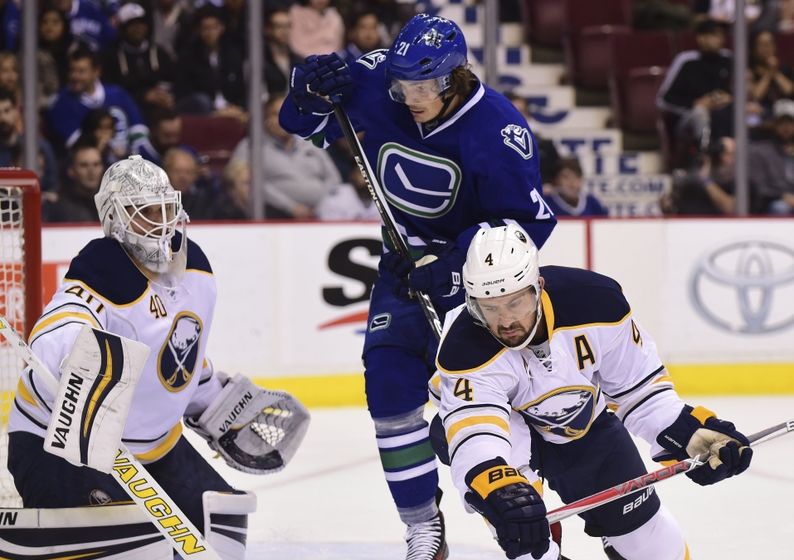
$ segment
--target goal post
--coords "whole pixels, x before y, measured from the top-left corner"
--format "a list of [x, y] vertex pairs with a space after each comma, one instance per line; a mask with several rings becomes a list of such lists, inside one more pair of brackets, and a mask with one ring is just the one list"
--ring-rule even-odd
[[[15, 168], [0, 168], [0, 315], [4, 315], [17, 331], [27, 336], [42, 311], [41, 215], [41, 193], [38, 178], [33, 171]], [[22, 505], [7, 469], [7, 430], [8, 414], [13, 401], [17, 381], [24, 364], [5, 340], [0, 340], [0, 507], [9, 507]]]

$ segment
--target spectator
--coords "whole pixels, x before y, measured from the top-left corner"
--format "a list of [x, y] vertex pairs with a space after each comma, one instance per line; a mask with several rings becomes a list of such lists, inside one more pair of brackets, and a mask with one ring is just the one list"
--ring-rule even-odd
[[364, 178], [356, 166], [350, 166], [348, 176], [348, 182], [333, 186], [326, 196], [321, 199], [316, 208], [316, 214], [319, 219], [324, 221], [343, 220], [347, 221], [364, 220], [380, 220], [380, 215], [374, 203]]
[[18, 50], [19, 43], [21, 14], [14, 0], [0, 0], [0, 50], [15, 52]]
[[221, 13], [225, 29], [226, 40], [233, 44], [237, 50], [247, 56], [247, 30], [246, 7], [246, 0], [224, 0], [221, 9]]
[[68, 22], [71, 35], [75, 38], [85, 43], [94, 51], [104, 50], [112, 45], [116, 37], [116, 32], [108, 18], [96, 4], [88, 0], [54, 0], [53, 4], [63, 13]]
[[285, 8], [276, 8], [267, 11], [264, 32], [264, 74], [267, 91], [271, 95], [287, 93], [289, 86], [291, 68], [295, 64], [302, 62], [302, 58], [293, 52], [289, 45], [289, 39], [291, 24], [290, 12]]
[[[330, 157], [326, 152], [316, 149], [311, 143], [289, 133], [280, 126], [278, 116], [285, 98], [281, 94], [268, 99], [264, 107], [264, 128], [262, 156], [257, 163], [263, 167], [263, 180], [266, 218], [283, 219], [289, 218], [302, 219], [315, 218], [315, 207], [341, 179], [338, 171]], [[238, 144], [231, 159], [249, 161], [249, 150], [248, 139], [244, 139]]]
[[[162, 167], [163, 156], [169, 149], [180, 146], [181, 141], [183, 124], [182, 117], [174, 111], [164, 110], [158, 110], [152, 115], [151, 122], [150, 144], [143, 146], [139, 152], [144, 158]], [[196, 151], [191, 148], [189, 150]]]
[[794, 0], [777, 0], [778, 7], [777, 18], [778, 25], [777, 26], [777, 31], [787, 33], [794, 32]]
[[153, 4], [152, 15], [153, 39], [155, 43], [165, 49], [172, 59], [176, 59], [177, 53], [181, 52], [187, 45], [187, 39], [190, 34], [190, 22], [191, 18], [190, 5], [186, 0], [154, 0]]
[[563, 158], [559, 162], [555, 176], [550, 187], [544, 190], [544, 198], [555, 215], [560, 216], [608, 216], [608, 211], [593, 194], [584, 192], [583, 172], [577, 158]]
[[229, 42], [224, 39], [225, 28], [218, 9], [210, 5], [205, 5], [194, 13], [194, 25], [197, 35], [188, 49], [180, 55], [178, 69], [179, 76], [176, 84], [179, 112], [206, 114], [215, 113], [244, 118], [245, 112], [243, 108], [246, 103], [246, 91], [243, 70], [243, 55]]
[[777, 56], [775, 38], [770, 31], [762, 31], [752, 36], [751, 40], [749, 61], [750, 67], [750, 77], [749, 92], [753, 99], [759, 103], [763, 109], [764, 120], [772, 116], [772, 107], [777, 100], [783, 98], [790, 98], [794, 92], [794, 73], [791, 68], [781, 64]]
[[176, 190], [182, 193], [182, 204], [189, 217], [193, 220], [204, 220], [210, 218], [216, 204], [213, 199], [214, 191], [213, 186], [201, 176], [199, 164], [194, 154], [184, 148], [174, 147], [165, 152], [163, 160], [163, 168], [168, 176], [171, 183]]
[[17, 56], [13, 53], [9, 52], [0, 51], [0, 89], [12, 92], [16, 96], [18, 101], [22, 101], [21, 87], [19, 65]]
[[[725, 33], [722, 25], [713, 20], [703, 20], [695, 28], [697, 50], [680, 52], [673, 61], [657, 95], [657, 105], [664, 113], [675, 144], [675, 151], [687, 156], [708, 146], [711, 139], [732, 135], [731, 87], [732, 59], [730, 53], [722, 48], [725, 41]], [[677, 159], [683, 159], [680, 154]]]
[[118, 12], [119, 30], [119, 38], [114, 48], [106, 53], [103, 68], [103, 74], [106, 82], [119, 85], [127, 91], [146, 114], [157, 108], [174, 109], [173, 84], [175, 69], [173, 61], [165, 50], [150, 41], [150, 30], [145, 11], [141, 4], [129, 3], [122, 6]]
[[735, 141], [727, 136], [719, 139], [711, 146], [702, 166], [691, 173], [682, 173], [674, 177], [672, 192], [662, 198], [661, 205], [665, 213], [685, 215], [731, 215], [735, 213], [736, 206], [735, 191]]
[[345, 32], [343, 20], [336, 8], [332, 6], [332, 0], [301, 0], [291, 6], [290, 11], [292, 26], [290, 34], [290, 45], [293, 51], [303, 58], [315, 54], [325, 54], [342, 50]]
[[99, 222], [94, 196], [98, 192], [104, 169], [100, 152], [96, 147], [87, 145], [75, 144], [70, 152], [65, 182], [55, 202], [45, 202], [42, 209], [44, 221], [49, 222]]
[[379, 19], [377, 12], [371, 9], [365, 9], [354, 13], [347, 26], [347, 34], [348, 46], [338, 54], [350, 65], [362, 55], [374, 50], [387, 47], [384, 43], [382, 35], [382, 25]]
[[[23, 162], [24, 135], [20, 131], [20, 116], [19, 105], [16, 95], [9, 91], [0, 89], [0, 167], [24, 167]], [[57, 162], [52, 148], [46, 140], [39, 138], [38, 142], [39, 152], [38, 157], [40, 184], [43, 191], [54, 192], [57, 188]]]
[[794, 215], [794, 100], [782, 99], [776, 102], [773, 107], [774, 122], [773, 127], [774, 137], [770, 140], [750, 143], [749, 151], [749, 174], [751, 187], [759, 199], [759, 212], [780, 215]]
[[38, 44], [37, 55], [39, 90], [39, 105], [42, 110], [51, 103], [56, 93], [67, 80], [67, 54], [71, 41], [65, 16], [57, 9], [50, 7], [45, 9], [39, 14], [38, 31]]
[[109, 84], [105, 85], [100, 80], [101, 71], [96, 55], [83, 45], [79, 45], [69, 54], [69, 79], [67, 87], [60, 90], [45, 117], [48, 128], [60, 144], [60, 148], [72, 146], [80, 135], [80, 127], [83, 119], [91, 109], [101, 107], [109, 109], [114, 118], [114, 136], [111, 142], [114, 152], [126, 155], [133, 151], [138, 151], [141, 144], [148, 144], [148, 129], [144, 123], [138, 108], [128, 93], [118, 86]]
[[213, 206], [212, 219], [219, 220], [250, 220], [250, 194], [251, 190], [250, 179], [250, 169], [247, 163], [241, 160], [231, 160], [224, 169], [222, 179], [222, 190], [219, 198]]
[[81, 133], [76, 143], [83, 145], [88, 145], [96, 147], [101, 152], [104, 167], [107, 167], [113, 163], [124, 157], [124, 154], [115, 152], [111, 143], [114, 133], [114, 120], [112, 115], [108, 109], [101, 107], [89, 111], [81, 123]]

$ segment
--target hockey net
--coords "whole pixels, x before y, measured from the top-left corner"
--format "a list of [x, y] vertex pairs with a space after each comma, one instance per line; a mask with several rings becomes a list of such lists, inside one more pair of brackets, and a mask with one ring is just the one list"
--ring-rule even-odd
[[[41, 196], [38, 180], [34, 172], [18, 169], [0, 168], [0, 312], [21, 335], [27, 335], [40, 314], [42, 305], [41, 260], [41, 222], [40, 218]], [[8, 446], [7, 437], [8, 414], [13, 401], [17, 381], [24, 364], [5, 340], [0, 337], [0, 507], [22, 506], [7, 467]]]

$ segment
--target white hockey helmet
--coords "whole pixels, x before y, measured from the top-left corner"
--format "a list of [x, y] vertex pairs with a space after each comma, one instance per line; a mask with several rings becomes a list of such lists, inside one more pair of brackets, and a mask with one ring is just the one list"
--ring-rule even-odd
[[[462, 271], [468, 311], [475, 320], [490, 331], [502, 344], [510, 348], [519, 349], [526, 347], [533, 337], [540, 323], [542, 310], [539, 300], [540, 294], [539, 267], [538, 250], [524, 229], [513, 223], [503, 226], [479, 230], [470, 244]], [[535, 314], [534, 326], [524, 339], [514, 345], [509, 345], [491, 329], [480, 305], [484, 300], [501, 297], [524, 291], [528, 291], [534, 307], [529, 312]]]
[[[184, 227], [188, 219], [181, 203], [181, 193], [173, 188], [164, 170], [137, 154], [111, 165], [104, 173], [99, 190], [94, 198], [105, 236], [116, 239], [142, 265], [154, 272], [165, 272], [174, 258], [174, 253], [180, 251], [185, 243]], [[172, 239], [181, 223], [182, 228], [180, 246], [175, 250], [172, 246]]]

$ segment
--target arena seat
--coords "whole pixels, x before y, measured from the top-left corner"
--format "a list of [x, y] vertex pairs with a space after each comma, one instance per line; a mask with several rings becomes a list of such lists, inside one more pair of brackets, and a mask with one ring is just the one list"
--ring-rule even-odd
[[207, 158], [211, 169], [215, 173], [220, 172], [229, 160], [234, 149], [238, 142], [246, 136], [247, 129], [238, 119], [231, 117], [187, 114], [183, 114], [182, 142], [195, 148], [200, 155]]
[[557, 48], [562, 48], [562, 40], [565, 17], [565, 2], [558, 0], [524, 0], [524, 7], [525, 25], [528, 31], [527, 35], [530, 43], [536, 45]]
[[777, 53], [781, 63], [791, 68], [794, 68], [794, 32], [781, 33], [776, 34]]

